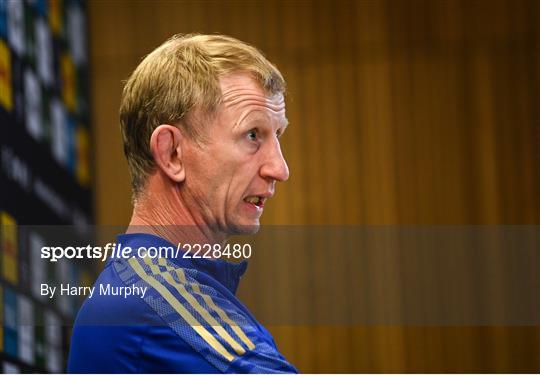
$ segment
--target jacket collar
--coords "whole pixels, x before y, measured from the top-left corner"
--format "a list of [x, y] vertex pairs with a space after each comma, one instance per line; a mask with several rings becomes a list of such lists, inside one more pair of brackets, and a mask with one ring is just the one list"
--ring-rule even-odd
[[[167, 259], [174, 263], [180, 268], [195, 269], [208, 275], [213, 278], [227, 288], [231, 293], [235, 294], [239, 284], [240, 279], [247, 269], [247, 261], [243, 261], [239, 263], [232, 263], [218, 259], [192, 258], [184, 258], [180, 255], [178, 258]], [[135, 257], [137, 254], [136, 249], [144, 246], [147, 248], [151, 246], [156, 247], [162, 246], [167, 247], [171, 247], [176, 250], [177, 247], [168, 241], [156, 235], [144, 233], [131, 233], [127, 234], [121, 234], [117, 236], [118, 242], [123, 248], [128, 246], [133, 249]]]

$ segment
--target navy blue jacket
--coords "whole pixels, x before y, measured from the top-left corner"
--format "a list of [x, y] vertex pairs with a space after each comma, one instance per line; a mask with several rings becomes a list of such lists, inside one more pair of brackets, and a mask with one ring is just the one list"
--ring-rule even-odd
[[[78, 314], [74, 325], [68, 363], [68, 372], [79, 373], [260, 373], [298, 372], [280, 353], [270, 333], [260, 325], [247, 309], [234, 295], [240, 279], [247, 266], [246, 262], [235, 264], [220, 260], [179, 258], [170, 259], [133, 256], [128, 259], [110, 259], [97, 280], [92, 298], [87, 298]], [[136, 249], [143, 247], [175, 246], [162, 238], [148, 234], [126, 234], [118, 236], [118, 243]], [[107, 295], [119, 287], [140, 291], [146, 288], [145, 295]]]

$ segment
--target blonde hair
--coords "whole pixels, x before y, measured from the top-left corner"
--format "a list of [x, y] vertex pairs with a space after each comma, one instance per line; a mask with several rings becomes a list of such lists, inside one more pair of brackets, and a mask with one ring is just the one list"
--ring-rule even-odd
[[149, 146], [151, 134], [156, 127], [164, 123], [177, 125], [188, 136], [198, 140], [201, 136], [200, 122], [186, 121], [186, 117], [195, 111], [204, 114], [211, 114], [220, 103], [222, 95], [219, 84], [220, 76], [236, 72], [245, 72], [251, 75], [269, 96], [285, 92], [285, 82], [279, 70], [262, 55], [256, 48], [229, 36], [189, 34], [173, 36], [143, 59], [127, 81], [123, 90], [120, 109], [120, 120], [125, 154], [128, 162], [134, 197], [141, 191], [149, 174], [154, 170], [155, 165]]

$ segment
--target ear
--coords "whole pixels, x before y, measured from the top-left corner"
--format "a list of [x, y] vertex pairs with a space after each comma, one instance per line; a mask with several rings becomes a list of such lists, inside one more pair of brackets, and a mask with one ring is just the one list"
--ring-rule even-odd
[[172, 180], [176, 182], [182, 182], [185, 178], [185, 170], [182, 157], [181, 140], [183, 135], [177, 127], [166, 124], [161, 124], [153, 132], [150, 139], [150, 150], [159, 169], [164, 173]]

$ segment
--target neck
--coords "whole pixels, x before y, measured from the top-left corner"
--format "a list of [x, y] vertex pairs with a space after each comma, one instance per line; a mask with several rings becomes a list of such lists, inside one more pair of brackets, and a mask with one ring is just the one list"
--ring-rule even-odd
[[212, 230], [201, 218], [197, 218], [189, 209], [178, 190], [179, 187], [159, 177], [159, 173], [150, 177], [143, 192], [139, 194], [134, 205], [133, 215], [126, 233], [147, 233], [159, 236], [174, 244], [180, 243], [185, 244], [219, 244], [223, 245], [227, 241], [227, 236]]

